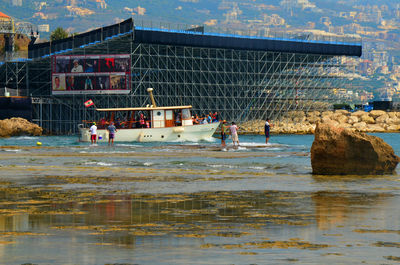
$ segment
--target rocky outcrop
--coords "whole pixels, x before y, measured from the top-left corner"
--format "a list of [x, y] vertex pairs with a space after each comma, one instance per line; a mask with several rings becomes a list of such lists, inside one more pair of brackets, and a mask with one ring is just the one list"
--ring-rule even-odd
[[381, 138], [341, 127], [336, 127], [329, 123], [318, 123], [315, 132], [315, 138], [311, 148], [311, 161], [313, 174], [328, 175], [364, 175], [393, 173], [400, 159], [399, 157], [394, 154], [393, 148], [382, 140]]
[[19, 118], [12, 118], [10, 119], [0, 120], [0, 137], [7, 137], [24, 135], [28, 135], [37, 136], [42, 135], [43, 129], [37, 125], [26, 120], [27, 119]]
[[[354, 131], [363, 132], [400, 132], [400, 112], [387, 112], [378, 110], [374, 110], [370, 112], [359, 111], [355, 112], [349, 112], [346, 110], [337, 110], [335, 111], [325, 111], [321, 112], [317, 111], [308, 112], [298, 111], [294, 111], [287, 113], [280, 121], [272, 121], [271, 133], [276, 134], [313, 134], [317, 123], [320, 122], [329, 123], [333, 123], [341, 127], [348, 128]], [[254, 134], [264, 134], [264, 120], [253, 120], [240, 124], [241, 132], [244, 132]]]

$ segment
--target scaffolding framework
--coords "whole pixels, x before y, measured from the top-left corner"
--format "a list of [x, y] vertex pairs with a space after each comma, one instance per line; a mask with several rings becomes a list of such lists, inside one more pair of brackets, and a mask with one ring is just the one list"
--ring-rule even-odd
[[33, 120], [48, 131], [58, 134], [77, 132], [77, 125], [83, 120], [96, 120], [100, 118], [93, 108], [84, 108], [83, 102], [91, 98], [98, 108], [141, 106], [151, 104], [146, 89], [150, 87], [154, 88], [154, 95], [158, 106], [185, 105], [193, 105], [193, 113], [200, 114], [217, 111], [223, 119], [239, 122], [256, 119], [270, 118], [277, 121], [289, 111], [296, 110], [310, 111], [328, 107], [336, 100], [332, 92], [335, 89], [344, 88], [347, 80], [338, 73], [347, 71], [348, 66], [342, 63], [345, 56], [222, 48], [200, 47], [136, 42], [134, 31], [96, 44], [65, 52], [63, 55], [118, 54], [131, 54], [131, 92], [127, 95], [52, 95], [51, 84], [51, 57], [47, 57], [20, 62], [7, 62], [0, 65], [0, 86], [18, 90], [19, 95], [31, 96], [33, 100]]
[[14, 48], [15, 42], [15, 37], [19, 35], [25, 35], [31, 38], [33, 37], [36, 39], [39, 35], [38, 30], [36, 26], [28, 22], [19, 21], [15, 22], [13, 18], [7, 19], [9, 20], [0, 21], [0, 34], [4, 36], [5, 42], [5, 47], [4, 56], [4, 61], [10, 61], [14, 59], [17, 59], [18, 55]]

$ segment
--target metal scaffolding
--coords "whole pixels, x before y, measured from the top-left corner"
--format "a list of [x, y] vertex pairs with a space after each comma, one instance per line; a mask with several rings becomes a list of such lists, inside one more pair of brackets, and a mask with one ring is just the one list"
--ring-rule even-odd
[[35, 39], [39, 37], [39, 34], [36, 26], [28, 22], [19, 21], [15, 22], [13, 18], [7, 19], [9, 20], [0, 21], [0, 34], [4, 36], [5, 42], [5, 47], [4, 58], [0, 58], [5, 61], [10, 61], [18, 57], [18, 52], [16, 52], [14, 47], [15, 41], [16, 36], [21, 35], [25, 35], [31, 38], [34, 37]]
[[228, 120], [245, 121], [251, 119], [263, 119], [267, 117], [277, 119], [290, 110], [307, 110], [321, 108], [314, 102], [331, 102], [335, 99], [329, 95], [333, 88], [342, 88], [344, 80], [330, 74], [344, 67], [336, 57], [321, 55], [235, 50], [173, 46], [146, 44], [135, 45], [132, 56], [134, 74], [132, 94], [136, 96], [138, 104], [146, 101], [146, 87], [155, 87], [156, 98], [160, 105], [175, 105], [192, 104], [195, 111], [199, 114], [217, 111]]
[[94, 109], [84, 107], [83, 102], [91, 98], [99, 108], [144, 106], [151, 103], [145, 90], [149, 87], [153, 87], [156, 101], [158, 106], [183, 105], [192, 105], [194, 113], [199, 114], [217, 111], [223, 119], [239, 122], [256, 119], [270, 118], [276, 120], [293, 110], [302, 110], [306, 111], [326, 109], [336, 100], [332, 90], [344, 88], [347, 81], [340, 73], [347, 71], [348, 66], [342, 63], [343, 56], [236, 49], [198, 47], [179, 45], [140, 43], [134, 40], [134, 32], [63, 53], [65, 55], [116, 54], [131, 54], [131, 92], [127, 95], [98, 94], [88, 95], [52, 95], [51, 84], [51, 56], [20, 62], [7, 62], [0, 65], [0, 86], [18, 90], [19, 95], [31, 96], [33, 100], [33, 121], [52, 133], [75, 133], [81, 120], [92, 120], [99, 119]]

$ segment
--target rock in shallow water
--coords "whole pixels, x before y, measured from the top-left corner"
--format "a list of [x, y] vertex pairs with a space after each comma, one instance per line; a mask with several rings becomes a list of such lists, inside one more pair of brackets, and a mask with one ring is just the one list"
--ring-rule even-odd
[[10, 119], [0, 120], [0, 137], [7, 137], [25, 135], [30, 135], [37, 136], [42, 135], [42, 133], [43, 129], [37, 125], [26, 120], [27, 119], [19, 118], [12, 118]]
[[394, 154], [393, 148], [378, 137], [355, 131], [334, 126], [327, 123], [318, 123], [315, 132], [315, 138], [311, 148], [311, 161], [313, 174], [328, 175], [365, 175], [393, 173], [400, 159], [399, 157]]

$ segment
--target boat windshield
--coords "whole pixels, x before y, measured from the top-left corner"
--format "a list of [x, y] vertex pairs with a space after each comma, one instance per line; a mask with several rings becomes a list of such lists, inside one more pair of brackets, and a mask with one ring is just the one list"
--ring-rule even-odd
[[191, 119], [191, 114], [189, 109], [182, 109], [182, 119], [185, 120]]

